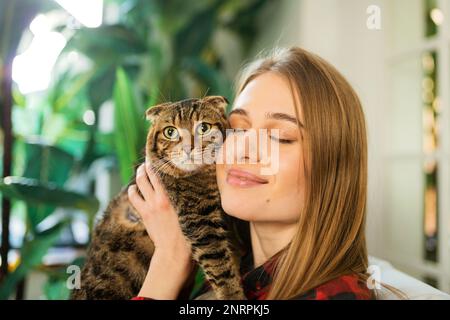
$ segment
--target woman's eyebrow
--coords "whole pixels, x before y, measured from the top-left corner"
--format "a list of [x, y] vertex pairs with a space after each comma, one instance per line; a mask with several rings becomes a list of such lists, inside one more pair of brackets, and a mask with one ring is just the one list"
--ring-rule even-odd
[[287, 121], [291, 122], [297, 125], [297, 124], [301, 126], [301, 127], [305, 127], [304, 126], [301, 122], [302, 121], [297, 120], [297, 118], [285, 113], [266, 113], [266, 117], [267, 119], [271, 119]]
[[[285, 113], [270, 113], [270, 112], [265, 115], [267, 119], [270, 119], [288, 121], [300, 126], [300, 127], [304, 128], [304, 124], [299, 121], [297, 121], [297, 118]], [[238, 108], [233, 110], [229, 113], [229, 117], [233, 114], [241, 115], [247, 117], [248, 117], [248, 114], [246, 110]]]
[[248, 113], [243, 109], [242, 109], [236, 108], [238, 109], [234, 109], [227, 115], [230, 116], [233, 114], [235, 114], [242, 115], [248, 117]]

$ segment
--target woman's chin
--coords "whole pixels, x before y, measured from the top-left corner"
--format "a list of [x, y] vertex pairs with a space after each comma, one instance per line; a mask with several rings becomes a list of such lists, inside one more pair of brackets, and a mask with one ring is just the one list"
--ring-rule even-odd
[[258, 218], [259, 214], [254, 213], [261, 210], [256, 209], [260, 204], [255, 198], [255, 205], [248, 199], [242, 199], [239, 197], [229, 197], [226, 195], [221, 194], [222, 202], [222, 206], [225, 212], [229, 215], [242, 220], [247, 221], [253, 221]]
[[224, 210], [226, 213], [228, 215], [241, 220], [249, 222], [255, 221], [255, 219], [254, 215], [250, 214], [247, 212], [239, 208], [231, 208], [225, 209], [224, 207]]
[[265, 203], [260, 200], [265, 199], [265, 194], [268, 193], [268, 184], [255, 186], [244, 186], [246, 187], [231, 185], [222, 172], [218, 172], [218, 178], [217, 180], [221, 197], [223, 210], [229, 215], [245, 221], [253, 221], [261, 217], [264, 211], [261, 205]]

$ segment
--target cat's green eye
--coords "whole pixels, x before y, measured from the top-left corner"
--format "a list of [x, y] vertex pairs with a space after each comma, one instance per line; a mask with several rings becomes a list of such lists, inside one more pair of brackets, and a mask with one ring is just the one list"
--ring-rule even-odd
[[174, 127], [173, 126], [169, 126], [164, 128], [163, 133], [164, 137], [170, 140], [178, 140], [179, 136], [178, 130]]
[[203, 122], [198, 125], [196, 130], [196, 134], [200, 135], [204, 135], [208, 134], [211, 130], [212, 126], [211, 124], [206, 122]]

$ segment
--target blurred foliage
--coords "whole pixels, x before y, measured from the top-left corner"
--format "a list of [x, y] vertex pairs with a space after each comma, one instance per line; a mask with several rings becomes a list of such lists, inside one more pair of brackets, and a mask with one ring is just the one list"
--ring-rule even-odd
[[425, 25], [424, 36], [428, 38], [436, 35], [438, 31], [438, 25], [433, 21], [432, 16], [432, 10], [435, 9], [439, 8], [438, 5], [438, 1], [436, 0], [424, 0], [424, 11]]
[[[70, 295], [70, 290], [67, 285], [68, 275], [66, 266], [60, 266], [60, 267], [44, 270], [40, 270], [45, 272], [48, 276], [48, 280], [44, 286], [44, 293], [46, 298], [50, 300], [54, 300], [69, 299]], [[79, 257], [69, 264], [73, 266], [77, 266], [81, 269], [85, 261], [85, 257]]]
[[2, 35], [0, 39], [0, 66], [4, 67], [3, 63], [14, 57], [23, 33], [28, 26], [32, 18], [39, 12], [50, 10], [55, 7], [54, 2], [47, 0], [36, 1], [34, 0], [23, 0], [9, 1], [0, 1], [0, 30], [2, 30]]
[[114, 88], [115, 118], [115, 133], [118, 138], [115, 139], [117, 155], [121, 162], [121, 173], [122, 181], [127, 182], [134, 173], [133, 165], [139, 162], [139, 150], [145, 143], [146, 138], [144, 122], [142, 115], [145, 113], [143, 109], [138, 110], [136, 100], [133, 93], [133, 86], [127, 75], [123, 69], [119, 68], [116, 75], [116, 82]]
[[54, 226], [42, 232], [35, 233], [34, 238], [26, 241], [20, 250], [21, 261], [18, 267], [3, 280], [0, 286], [0, 300], [8, 299], [12, 292], [13, 293], [18, 282], [22, 280], [30, 270], [40, 265], [42, 258], [45, 254], [58, 238], [61, 231], [67, 224], [69, 220], [65, 220], [60, 222]]
[[[225, 68], [229, 41], [236, 43], [241, 50], [241, 59], [245, 59], [258, 32], [258, 16], [271, 0], [105, 0], [105, 23], [96, 29], [75, 28], [70, 24], [59, 25], [54, 28], [68, 37], [68, 41], [57, 62], [50, 88], [44, 94], [23, 96], [16, 88], [13, 92], [14, 156], [13, 177], [4, 178], [0, 183], [0, 190], [4, 196], [26, 203], [26, 234], [20, 253], [20, 264], [0, 285], [0, 299], [11, 295], [19, 281], [40, 264], [44, 255], [55, 244], [62, 230], [71, 223], [71, 214], [57, 215], [56, 208], [73, 208], [85, 211], [92, 226], [93, 217], [99, 206], [97, 199], [88, 193], [90, 181], [86, 181], [82, 192], [73, 190], [70, 183], [73, 178], [86, 175], [98, 159], [115, 158], [123, 185], [128, 182], [137, 164], [143, 160], [143, 149], [148, 128], [144, 115], [145, 109], [157, 103], [213, 94], [224, 95], [232, 102], [233, 96], [232, 80], [228, 77]], [[52, 10], [65, 11], [52, 1], [17, 0], [0, 2], [0, 24], [2, 32], [0, 47], [0, 68], [7, 54], [15, 53], [28, 25], [29, 17]], [[58, 299], [68, 298], [65, 268], [58, 271], [47, 271], [49, 279], [44, 289], [47, 298]], [[112, 102], [114, 111], [114, 129], [110, 134], [99, 127], [102, 106]], [[86, 124], [83, 117], [87, 111], [94, 113], [94, 124]], [[55, 220], [54, 226], [41, 230], [42, 223], [49, 218]], [[77, 54], [78, 60], [73, 62], [73, 53]], [[196, 283], [202, 282], [201, 274]]]
[[82, 28], [76, 32], [65, 47], [66, 52], [77, 51], [90, 59], [94, 67], [85, 73], [96, 71], [86, 85], [91, 107], [97, 115], [100, 104], [114, 97], [116, 116], [114, 138], [123, 184], [128, 182], [140, 157], [144, 145], [147, 126], [141, 125], [145, 108], [167, 100], [173, 101], [210, 94], [225, 95], [231, 102], [233, 97], [232, 82], [224, 73], [224, 56], [227, 52], [220, 48], [219, 32], [230, 32], [243, 49], [244, 57], [256, 34], [258, 14], [269, 0], [214, 0], [189, 1], [137, 0], [119, 1], [111, 0], [107, 2], [117, 7], [119, 20], [112, 24], [106, 24], [94, 29]]

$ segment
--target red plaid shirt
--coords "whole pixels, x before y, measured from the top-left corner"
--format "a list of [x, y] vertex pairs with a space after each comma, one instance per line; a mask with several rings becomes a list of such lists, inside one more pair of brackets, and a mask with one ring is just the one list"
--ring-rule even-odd
[[[294, 300], [367, 300], [372, 299], [372, 293], [364, 281], [360, 280], [356, 274], [349, 274], [331, 280], [301, 295], [294, 298]], [[242, 283], [247, 300], [265, 300], [267, 296], [272, 280], [273, 271], [275, 263], [280, 254], [278, 253], [262, 265], [252, 270], [253, 262], [252, 255], [248, 254], [243, 258], [241, 266]], [[194, 298], [204, 294], [212, 288], [206, 279], [201, 288], [194, 294]], [[136, 297], [132, 300], [145, 300], [150, 298], [140, 297]]]
[[[348, 274], [329, 281], [301, 295], [294, 298], [294, 300], [330, 300], [334, 299], [343, 300], [367, 300], [372, 298], [372, 293], [364, 281], [360, 280], [356, 274]], [[280, 254], [277, 254], [262, 265], [252, 270], [253, 261], [251, 253], [243, 259], [241, 267], [242, 283], [246, 297], [250, 300], [265, 300], [272, 282], [272, 277], [275, 263]], [[198, 296], [212, 289], [209, 284], [205, 279], [205, 283], [195, 296]]]

